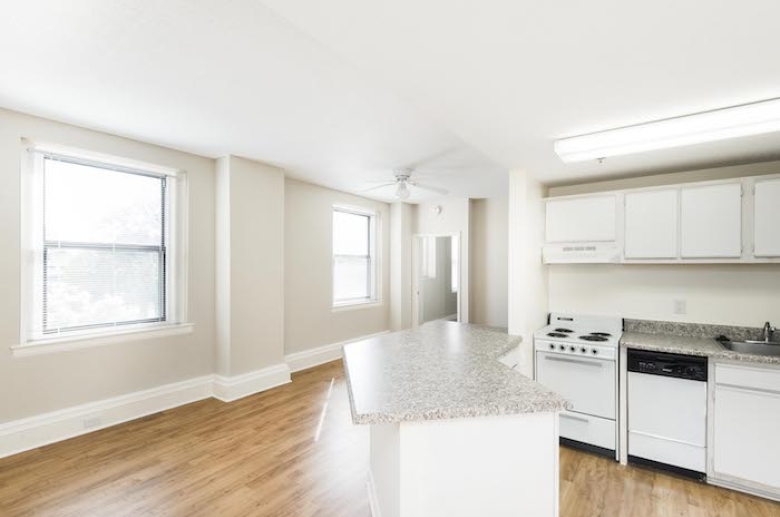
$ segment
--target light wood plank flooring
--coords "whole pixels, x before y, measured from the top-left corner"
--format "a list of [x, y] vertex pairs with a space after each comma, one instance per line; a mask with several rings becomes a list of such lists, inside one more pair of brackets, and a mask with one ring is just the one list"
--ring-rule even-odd
[[[0, 517], [81, 517], [168, 516], [174, 517], [223, 516], [369, 517], [365, 485], [368, 456], [368, 428], [351, 425], [347, 396], [340, 361], [294, 375], [294, 383], [226, 405], [213, 399], [199, 402], [115, 427], [0, 460]], [[780, 517], [780, 504], [642, 469], [621, 466], [609, 460], [565, 448], [561, 450], [561, 517], [666, 517], [670, 516], [711, 517]]]

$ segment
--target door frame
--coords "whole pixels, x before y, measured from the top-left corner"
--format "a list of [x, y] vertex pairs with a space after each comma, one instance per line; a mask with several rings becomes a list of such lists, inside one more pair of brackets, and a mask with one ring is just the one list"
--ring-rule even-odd
[[419, 272], [421, 268], [420, 261], [421, 239], [428, 237], [450, 237], [458, 240], [458, 276], [459, 282], [457, 296], [457, 318], [458, 322], [467, 322], [462, 313], [462, 295], [464, 291], [463, 256], [463, 242], [460, 231], [446, 233], [416, 233], [412, 235], [412, 260], [411, 281], [412, 305], [411, 309], [412, 315], [412, 327], [418, 327], [420, 324], [420, 313]]

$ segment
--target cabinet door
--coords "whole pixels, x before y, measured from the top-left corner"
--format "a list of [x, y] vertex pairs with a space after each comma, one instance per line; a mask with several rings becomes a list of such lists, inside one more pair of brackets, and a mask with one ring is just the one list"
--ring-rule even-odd
[[742, 249], [742, 220], [741, 216], [742, 206], [742, 188], [740, 183], [688, 187], [681, 190], [681, 257], [686, 258], [740, 258]]
[[625, 257], [631, 259], [673, 259], [678, 257], [678, 193], [677, 189], [630, 193], [625, 196]]
[[582, 242], [611, 242], [616, 240], [616, 198], [613, 194], [589, 197], [557, 200], [549, 200], [546, 205], [546, 242], [551, 243]]
[[780, 490], [780, 439], [780, 393], [769, 390], [760, 391], [733, 386], [717, 385], [715, 393], [713, 444], [714, 472], [718, 475], [723, 475]]
[[759, 181], [755, 184], [754, 209], [754, 255], [758, 257], [780, 257], [780, 178], [771, 180]]

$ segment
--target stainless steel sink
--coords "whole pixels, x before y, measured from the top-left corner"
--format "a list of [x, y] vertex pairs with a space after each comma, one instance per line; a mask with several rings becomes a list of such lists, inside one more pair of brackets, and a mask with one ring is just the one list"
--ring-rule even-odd
[[749, 354], [775, 356], [780, 356], [780, 342], [750, 341], [739, 342], [725, 341], [719, 341], [726, 349], [736, 352]]

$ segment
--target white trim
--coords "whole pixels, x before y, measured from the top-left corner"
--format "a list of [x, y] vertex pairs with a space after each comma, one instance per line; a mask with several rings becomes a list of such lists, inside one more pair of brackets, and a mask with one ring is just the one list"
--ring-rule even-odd
[[89, 151], [82, 149], [56, 144], [38, 142], [34, 142], [25, 138], [23, 142], [26, 152], [57, 156], [90, 162], [108, 167], [118, 167], [141, 172], [156, 174], [162, 176], [176, 176], [185, 171], [174, 168], [107, 154]]
[[367, 478], [367, 486], [369, 502], [371, 517], [381, 517], [381, 512], [379, 504], [377, 491], [372, 472], [369, 470]]
[[720, 474], [714, 474], [713, 477], [707, 476], [707, 482], [708, 484], [741, 492], [776, 501], [780, 501], [780, 493], [774, 488], [747, 481], [734, 478]]
[[285, 355], [284, 359], [292, 373], [307, 369], [340, 359], [342, 358], [342, 350], [345, 345], [356, 342], [380, 336], [389, 333], [389, 329], [380, 332], [314, 348], [300, 352]]
[[284, 362], [270, 367], [236, 376], [208, 375], [54, 411], [0, 424], [0, 458], [30, 450], [126, 422], [183, 405], [213, 397], [224, 402], [230, 402], [290, 382], [290, 370]]
[[[363, 306], [367, 304], [382, 304], [384, 277], [382, 271], [382, 262], [380, 256], [382, 251], [380, 235], [382, 230], [380, 214], [378, 210], [334, 204], [331, 211], [331, 257], [332, 261], [331, 272], [331, 296], [332, 310], [337, 311], [340, 307]], [[333, 221], [334, 212], [340, 212], [369, 218], [369, 261], [371, 277], [369, 281], [369, 299], [353, 301], [347, 300], [339, 301], [335, 300], [335, 287], [336, 277], [335, 273], [336, 261], [336, 256], [333, 249], [333, 237], [335, 230], [335, 225]]]
[[64, 337], [60, 336], [50, 339], [23, 343], [10, 346], [14, 357], [19, 357], [76, 350], [80, 349], [119, 343], [154, 339], [191, 333], [194, 328], [193, 324], [157, 324], [140, 328], [124, 329], [120, 331], [107, 332], [103, 331], [98, 335], [76, 334]]
[[[72, 407], [6, 423], [0, 425], [0, 458], [8, 456], [74, 437], [210, 397], [212, 393], [212, 375], [192, 379]], [[95, 424], [90, 427], [87, 420], [91, 420]]]
[[353, 310], [366, 309], [381, 307], [384, 305], [382, 300], [367, 300], [363, 301], [351, 302], [346, 302], [332, 305], [331, 312], [340, 312]]
[[289, 367], [285, 362], [248, 373], [230, 377], [219, 375], [214, 375], [213, 388], [213, 397], [224, 402], [230, 402], [291, 382]]

